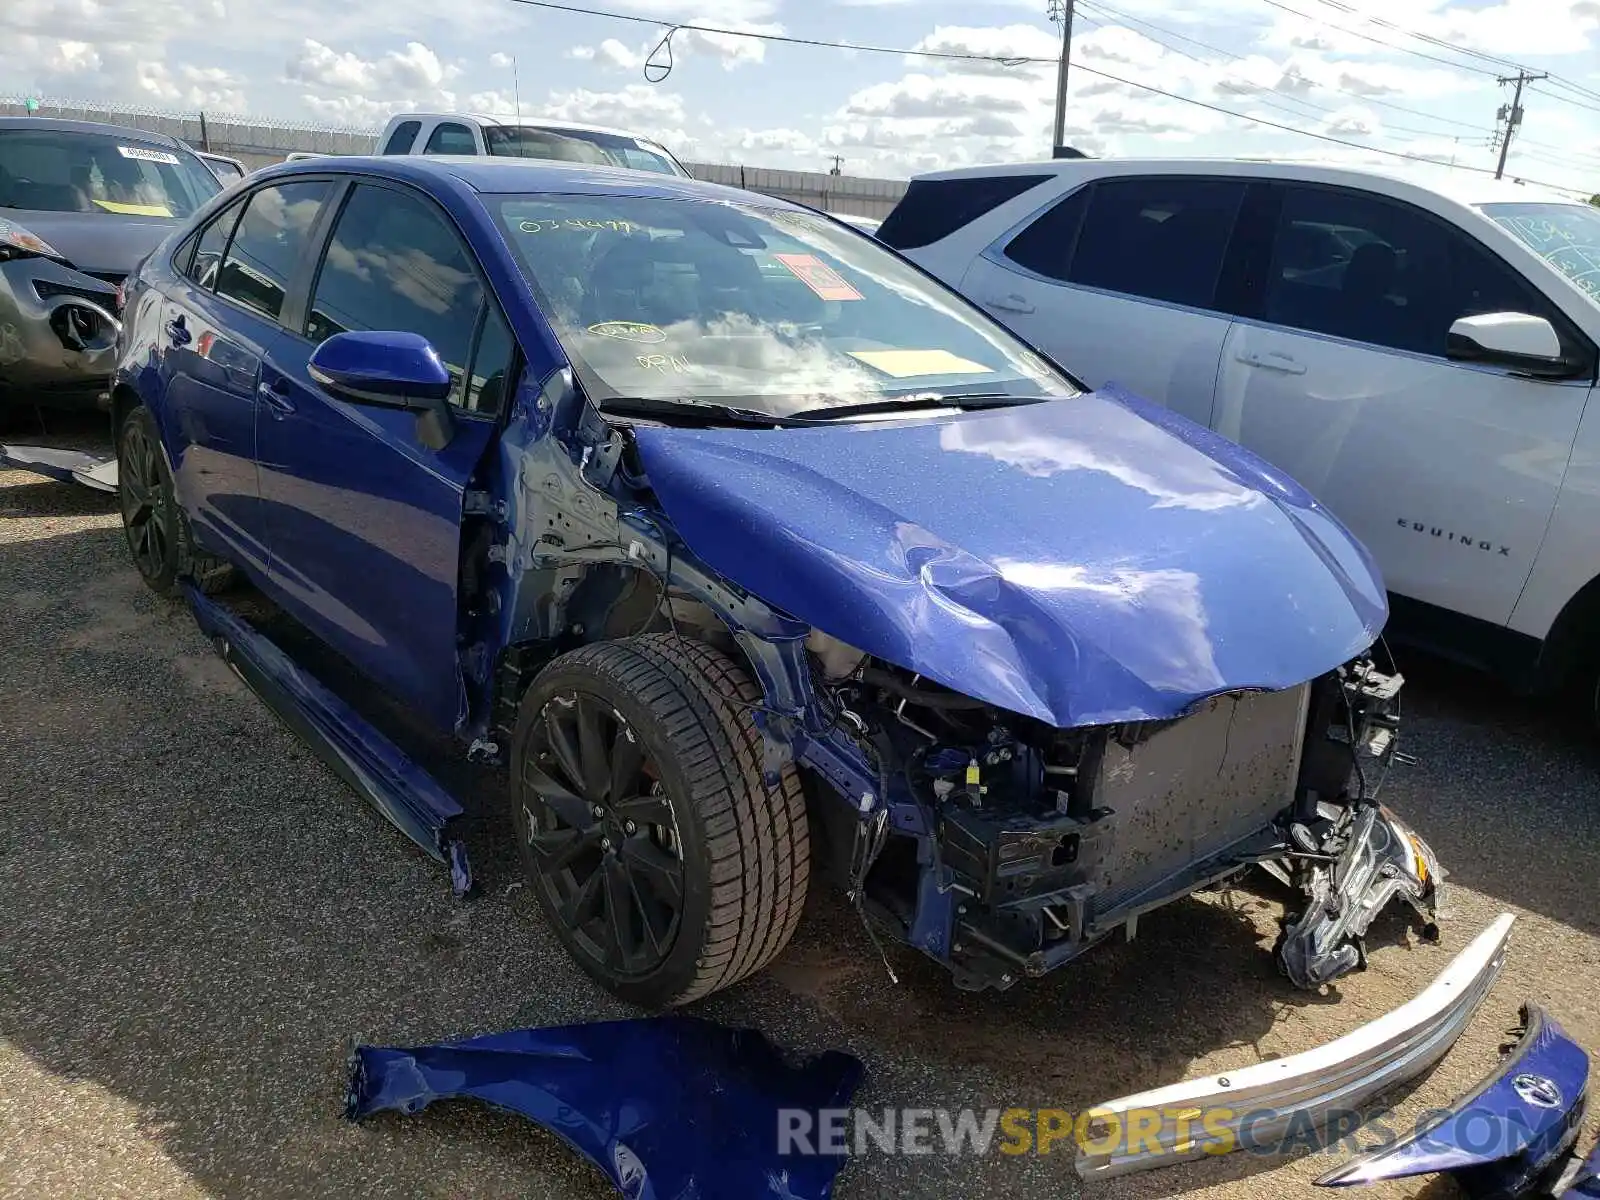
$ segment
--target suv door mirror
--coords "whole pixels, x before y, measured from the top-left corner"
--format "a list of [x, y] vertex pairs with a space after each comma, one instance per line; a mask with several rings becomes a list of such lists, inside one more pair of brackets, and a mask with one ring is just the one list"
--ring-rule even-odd
[[1448, 356], [1457, 360], [1481, 362], [1510, 367], [1539, 375], [1562, 375], [1570, 372], [1574, 365], [1565, 357], [1559, 336], [1550, 321], [1542, 317], [1519, 313], [1504, 312], [1475, 315], [1457, 319], [1449, 329], [1447, 347]]
[[317, 384], [349, 402], [415, 411], [418, 415], [418, 437], [428, 448], [439, 449], [449, 442], [454, 427], [447, 401], [453, 387], [452, 376], [429, 340], [416, 334], [397, 331], [339, 332], [321, 343], [310, 357], [306, 371]]

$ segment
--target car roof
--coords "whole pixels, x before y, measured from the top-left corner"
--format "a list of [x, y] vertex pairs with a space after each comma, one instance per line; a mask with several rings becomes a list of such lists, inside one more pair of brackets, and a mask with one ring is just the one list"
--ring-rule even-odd
[[475, 113], [423, 112], [398, 113], [389, 120], [390, 127], [404, 120], [465, 120], [488, 126], [511, 126], [548, 129], [558, 131], [588, 132], [640, 139], [655, 142], [654, 138], [636, 131], [602, 125], [553, 119], [537, 116], [498, 115]]
[[1381, 181], [1419, 187], [1468, 206], [1496, 203], [1582, 203], [1551, 188], [1518, 183], [1511, 179], [1496, 180], [1479, 172], [1453, 169], [1444, 164], [1416, 162], [1394, 167], [1326, 160], [1231, 157], [1153, 158], [1099, 158], [1047, 160], [959, 168], [917, 175], [912, 181], [1027, 174], [1044, 174], [1096, 178], [1111, 175], [1152, 174], [1238, 174], [1246, 176], [1332, 183]]
[[190, 149], [187, 145], [170, 136], [138, 129], [104, 123], [54, 118], [24, 117], [0, 117], [0, 130], [50, 130], [69, 133], [98, 134], [139, 141], [170, 148]]
[[620, 195], [648, 198], [729, 201], [802, 212], [810, 210], [787, 201], [738, 188], [681, 177], [626, 168], [539, 159], [468, 156], [367, 155], [363, 156], [338, 156], [278, 164], [251, 176], [262, 179], [333, 172], [364, 175], [420, 184], [435, 182], [462, 187], [480, 194], [551, 193], [555, 194]]

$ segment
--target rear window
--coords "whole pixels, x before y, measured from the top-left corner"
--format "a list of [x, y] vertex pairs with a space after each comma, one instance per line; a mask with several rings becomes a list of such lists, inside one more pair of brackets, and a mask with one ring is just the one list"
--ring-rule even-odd
[[597, 131], [540, 127], [489, 126], [484, 130], [489, 155], [530, 158], [620, 167], [676, 176], [682, 174], [676, 161], [661, 147], [632, 136]]
[[170, 218], [186, 218], [221, 189], [221, 183], [195, 156], [180, 150], [111, 135], [45, 129], [0, 131], [0, 208], [24, 210]]
[[1049, 175], [1008, 175], [1001, 176], [912, 181], [905, 195], [876, 232], [878, 239], [891, 247], [902, 250], [926, 246], [940, 240], [999, 206], [1044, 182]]

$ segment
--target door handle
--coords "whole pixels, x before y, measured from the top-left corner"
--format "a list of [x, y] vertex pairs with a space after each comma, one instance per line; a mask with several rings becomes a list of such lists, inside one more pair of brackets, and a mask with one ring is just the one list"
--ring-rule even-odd
[[1243, 364], [1276, 371], [1290, 375], [1302, 375], [1306, 373], [1306, 365], [1285, 354], [1273, 352], [1264, 354], [1256, 352], [1247, 351], [1236, 354], [1236, 359]]
[[193, 338], [186, 326], [184, 317], [180, 315], [167, 322], [164, 328], [171, 345], [178, 347], [188, 345]]
[[985, 307], [999, 311], [1029, 314], [1035, 312], [1035, 306], [1020, 295], [1014, 293], [1003, 297], [993, 297], [983, 302]]
[[264, 380], [258, 384], [257, 393], [273, 415], [280, 419], [295, 412], [297, 408], [285, 389], [285, 381], [281, 379], [270, 381]]

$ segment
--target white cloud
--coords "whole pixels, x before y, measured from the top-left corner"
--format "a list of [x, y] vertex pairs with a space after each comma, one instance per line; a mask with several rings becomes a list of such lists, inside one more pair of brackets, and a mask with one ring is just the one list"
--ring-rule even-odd
[[502, 52], [494, 52], [489, 57], [489, 62], [491, 66], [497, 69], [510, 69], [513, 65], [513, 56]]
[[554, 119], [616, 127], [659, 141], [680, 158], [696, 158], [702, 149], [700, 140], [687, 131], [692, 123], [683, 98], [679, 94], [646, 84], [631, 84], [617, 91], [601, 92], [581, 88], [552, 94], [537, 107], [540, 114]]
[[341, 52], [313, 39], [305, 39], [298, 51], [285, 65], [285, 76], [289, 81], [335, 92], [380, 93], [437, 91], [446, 81], [460, 74], [460, 67], [445, 64], [431, 48], [419, 42], [409, 42], [401, 51], [389, 50], [372, 59], [366, 59], [349, 50]]
[[24, 90], [47, 97], [128, 101], [178, 108], [245, 108], [247, 101], [243, 78], [230, 70], [171, 63], [163, 48], [169, 40], [221, 23], [227, 15], [222, 0], [141, 0], [121, 4], [108, 0], [28, 0], [0, 4], [0, 75], [5, 90]]
[[1378, 116], [1370, 109], [1354, 106], [1348, 106], [1334, 112], [1326, 121], [1323, 126], [1324, 131], [1332, 135], [1344, 137], [1373, 137], [1381, 133], [1381, 122]]

